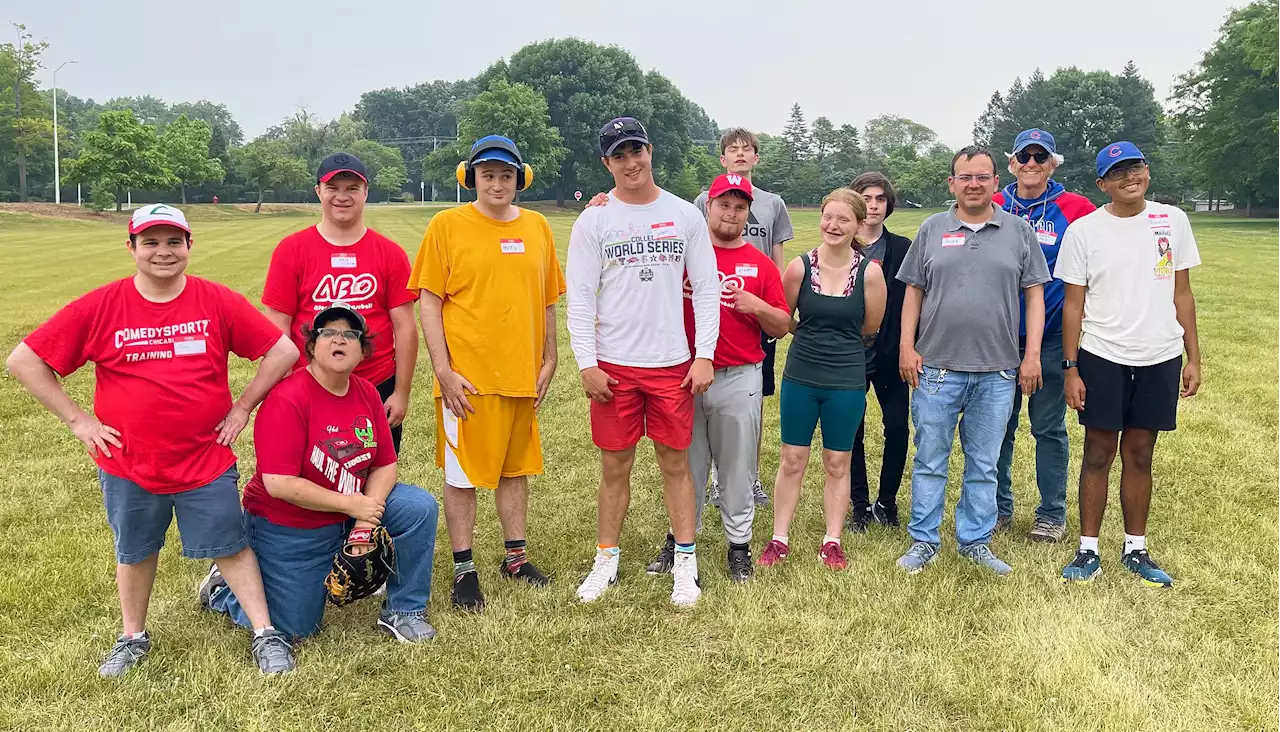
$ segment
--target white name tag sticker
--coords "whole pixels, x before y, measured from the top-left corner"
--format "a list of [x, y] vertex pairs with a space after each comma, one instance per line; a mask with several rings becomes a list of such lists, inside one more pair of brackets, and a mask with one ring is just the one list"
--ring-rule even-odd
[[656, 223], [651, 225], [651, 234], [656, 239], [668, 238], [676, 236], [676, 229], [674, 221]]
[[176, 340], [173, 343], [174, 352], [175, 356], [183, 356], [198, 355], [206, 353], [206, 341], [202, 338], [198, 339]]
[[335, 254], [331, 256], [331, 267], [337, 269], [351, 269], [357, 267], [357, 258], [353, 255], [343, 255]]
[[735, 274], [741, 277], [758, 277], [758, 267], [754, 265], [736, 265]]
[[1052, 232], [1042, 231], [1037, 230], [1036, 235], [1041, 246], [1055, 246], [1057, 242], [1056, 234]]
[[524, 253], [525, 251], [525, 246], [522, 239], [500, 239], [501, 250], [503, 254]]
[[958, 232], [951, 233], [944, 233], [942, 236], [941, 247], [960, 247], [964, 245], [965, 241], [965, 234]]

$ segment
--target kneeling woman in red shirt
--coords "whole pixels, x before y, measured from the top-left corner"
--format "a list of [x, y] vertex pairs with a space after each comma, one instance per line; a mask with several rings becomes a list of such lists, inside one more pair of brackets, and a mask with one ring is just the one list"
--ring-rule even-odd
[[[243, 499], [251, 545], [259, 558], [268, 608], [274, 627], [296, 639], [318, 631], [327, 600], [323, 581], [334, 557], [354, 530], [385, 525], [396, 547], [396, 570], [387, 582], [386, 597], [376, 627], [403, 642], [427, 641], [436, 634], [426, 618], [438, 517], [437, 501], [427, 490], [397, 482], [397, 461], [383, 404], [374, 385], [351, 374], [372, 347], [361, 315], [343, 303], [320, 312], [313, 320], [304, 348], [309, 365], [282, 380], [263, 402], [255, 421], [256, 473], [246, 488]], [[228, 587], [215, 583], [206, 604], [243, 625], [248, 621]]]

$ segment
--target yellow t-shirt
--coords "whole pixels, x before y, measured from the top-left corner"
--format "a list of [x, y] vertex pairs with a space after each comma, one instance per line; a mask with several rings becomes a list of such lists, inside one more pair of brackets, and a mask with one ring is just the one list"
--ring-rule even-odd
[[[566, 290], [549, 224], [542, 214], [522, 209], [517, 218], [506, 223], [490, 219], [469, 203], [440, 213], [431, 219], [409, 277], [409, 289], [428, 291], [443, 299], [442, 318], [453, 369], [472, 383], [479, 393], [518, 397], [536, 397], [536, 377], [541, 367], [546, 331], [545, 312]], [[436, 397], [441, 394], [437, 383], [432, 391]]]

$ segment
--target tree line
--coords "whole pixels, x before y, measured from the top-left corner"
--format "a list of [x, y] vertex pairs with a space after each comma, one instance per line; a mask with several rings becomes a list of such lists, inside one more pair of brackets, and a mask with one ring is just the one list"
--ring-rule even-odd
[[[537, 174], [526, 199], [554, 199], [562, 206], [575, 189], [589, 194], [610, 186], [595, 143], [600, 123], [626, 113], [644, 121], [655, 143], [654, 170], [660, 185], [691, 200], [718, 171], [718, 123], [657, 70], [643, 71], [626, 50], [575, 39], [556, 39], [530, 44], [472, 78], [365, 92], [352, 110], [325, 122], [304, 108], [249, 142], [227, 107], [207, 100], [173, 104], [148, 96], [95, 101], [57, 91], [63, 186], [87, 183], [98, 208], [119, 203], [130, 190], [142, 199], [285, 201], [309, 201], [311, 178], [321, 157], [340, 148], [355, 153], [369, 166], [374, 200], [412, 199], [419, 189], [452, 200], [455, 167], [475, 138], [496, 133], [514, 138]], [[1274, 210], [1277, 204], [1277, 0], [1259, 0], [1232, 12], [1198, 65], [1180, 77], [1165, 108], [1132, 62], [1118, 73], [1067, 67], [1046, 76], [1039, 70], [994, 94], [973, 127], [973, 142], [996, 152], [1007, 151], [1018, 131], [1036, 126], [1052, 131], [1065, 161], [1054, 176], [1069, 189], [1096, 197], [1092, 160], [1098, 148], [1115, 139], [1130, 139], [1153, 159], [1153, 196], [1175, 204], [1190, 197], [1229, 198], [1250, 212]], [[929, 127], [893, 114], [878, 115], [859, 127], [820, 116], [809, 121], [796, 103], [781, 134], [759, 134], [761, 163], [753, 175], [758, 184], [799, 205], [816, 203], [823, 194], [867, 170], [881, 170], [893, 179], [901, 199], [933, 207], [950, 198], [945, 184], [952, 152]], [[52, 94], [36, 81], [47, 48], [19, 26], [20, 40], [0, 47], [0, 200], [52, 199]]]

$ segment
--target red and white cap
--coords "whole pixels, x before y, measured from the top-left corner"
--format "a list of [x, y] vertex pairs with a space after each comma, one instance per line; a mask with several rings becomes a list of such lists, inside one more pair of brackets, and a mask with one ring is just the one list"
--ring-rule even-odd
[[191, 230], [184, 214], [177, 208], [163, 204], [149, 204], [136, 209], [132, 215], [129, 227], [129, 234], [137, 234], [152, 226], [163, 225], [174, 226], [190, 234]]
[[753, 201], [753, 190], [751, 181], [742, 175], [728, 173], [717, 176], [711, 185], [708, 194], [708, 199], [715, 199], [732, 190], [742, 193], [749, 201]]

